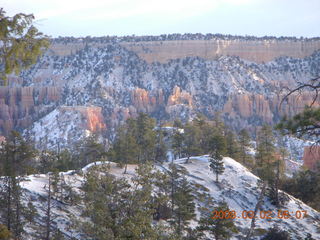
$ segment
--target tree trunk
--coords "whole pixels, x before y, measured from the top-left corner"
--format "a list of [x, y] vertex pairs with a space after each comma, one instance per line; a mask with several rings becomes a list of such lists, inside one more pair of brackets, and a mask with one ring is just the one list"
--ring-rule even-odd
[[49, 179], [48, 185], [49, 183], [48, 190], [47, 204], [46, 217], [46, 233], [45, 240], [50, 240], [51, 224], [51, 177], [49, 174], [48, 181]]
[[279, 199], [279, 186], [280, 170], [280, 160], [278, 160], [277, 163], [277, 172], [276, 176], [275, 189], [276, 205], [278, 208], [280, 204]]
[[[171, 207], [171, 213], [173, 216], [174, 206], [174, 180], [172, 175], [171, 180], [171, 204], [172, 202]], [[173, 174], [172, 172], [171, 174]]]
[[250, 228], [245, 239], [246, 240], [250, 240], [252, 233], [255, 227], [255, 223], [257, 212], [259, 211], [263, 201], [263, 196], [264, 198], [267, 182], [264, 182], [262, 188], [261, 192], [259, 196], [258, 201], [255, 207], [254, 214], [253, 218], [252, 219]]
[[10, 232], [11, 229], [11, 189], [12, 191], [11, 186], [11, 180], [9, 176], [8, 179], [8, 189], [7, 204], [7, 227]]
[[189, 153], [185, 162], [187, 165], [189, 162], [190, 156]]
[[127, 164], [128, 166], [127, 161], [125, 164], [125, 168], [123, 174], [126, 174], [127, 172]]

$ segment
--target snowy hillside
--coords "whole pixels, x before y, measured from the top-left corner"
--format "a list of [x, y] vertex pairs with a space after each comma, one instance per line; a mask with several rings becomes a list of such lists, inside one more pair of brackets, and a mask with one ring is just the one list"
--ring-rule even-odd
[[[244, 236], [250, 225], [251, 219], [242, 219], [242, 212], [247, 211], [254, 210], [258, 196], [261, 190], [258, 185], [259, 178], [251, 173], [239, 163], [230, 158], [224, 158], [225, 171], [220, 177], [221, 181], [218, 185], [214, 180], [214, 176], [209, 168], [207, 156], [191, 157], [189, 164], [185, 164], [185, 159], [181, 159], [175, 160], [175, 163], [188, 170], [187, 179], [198, 186], [203, 185], [202, 189], [208, 189], [203, 191], [207, 191], [213, 198], [215, 202], [223, 200], [228, 203], [230, 210], [236, 211], [237, 215], [235, 221], [240, 233], [232, 238], [239, 239]], [[267, 197], [264, 198], [263, 211], [269, 210], [276, 214], [269, 220], [263, 219], [257, 219], [256, 224], [256, 229], [267, 229], [275, 224], [288, 231], [293, 239], [304, 239], [308, 232], [312, 234], [313, 238], [320, 239], [320, 213], [311, 208], [288, 194], [290, 200], [282, 210], [288, 210], [293, 215], [297, 211], [307, 211], [307, 216], [301, 220], [293, 216], [289, 219], [279, 219], [277, 216], [277, 210], [269, 201]], [[110, 173], [120, 178], [123, 177], [128, 179], [135, 175], [135, 171], [136, 165], [128, 165], [128, 169], [127, 174], [123, 174], [123, 169], [119, 168], [115, 163], [105, 163], [97, 162], [84, 167], [80, 172], [71, 171], [59, 174], [64, 176], [66, 184], [78, 191], [84, 179], [83, 176], [91, 166], [97, 165], [110, 164]], [[55, 201], [55, 212], [60, 215], [54, 220], [62, 232], [67, 236], [76, 238], [77, 234], [69, 230], [71, 217], [79, 217], [81, 206], [72, 206], [63, 202], [52, 200]], [[22, 185], [27, 191], [28, 195], [36, 206], [40, 215], [45, 214], [41, 209], [41, 201], [38, 199], [46, 196], [45, 186], [48, 184], [48, 175], [33, 175], [28, 177], [29, 181], [25, 181]], [[31, 237], [33, 229], [32, 226], [28, 226], [27, 231], [29, 236], [24, 239], [35, 239]], [[156, 167], [164, 171], [168, 168], [168, 163]], [[196, 226], [197, 222], [193, 222], [191, 226]], [[201, 204], [197, 201], [197, 205]]]
[[52, 149], [56, 149], [58, 146], [63, 148], [68, 147], [67, 143], [71, 142], [75, 143], [89, 136], [96, 130], [104, 129], [105, 127], [100, 107], [70, 106], [60, 106], [34, 123], [32, 126], [24, 131], [24, 136], [35, 142], [37, 149], [41, 149], [45, 148]]

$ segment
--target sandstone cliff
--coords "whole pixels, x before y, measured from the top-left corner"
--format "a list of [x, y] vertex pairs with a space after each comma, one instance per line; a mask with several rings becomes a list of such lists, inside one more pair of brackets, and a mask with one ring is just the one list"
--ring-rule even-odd
[[122, 43], [123, 46], [135, 52], [143, 59], [149, 63], [156, 62], [164, 63], [172, 59], [176, 59], [188, 57], [196, 57], [196, 56], [207, 59], [214, 59], [220, 56], [237, 56], [244, 59], [258, 63], [267, 62], [281, 56], [287, 56], [295, 58], [302, 58], [310, 55], [315, 51], [320, 49], [320, 41], [311, 41], [307, 42], [303, 41], [286, 41], [264, 40], [195, 40], [175, 40], [173, 41], [162, 41]]

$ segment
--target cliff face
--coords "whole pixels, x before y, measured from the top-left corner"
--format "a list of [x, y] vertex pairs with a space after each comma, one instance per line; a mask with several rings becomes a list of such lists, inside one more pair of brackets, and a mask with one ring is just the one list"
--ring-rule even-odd
[[8, 134], [13, 128], [21, 129], [25, 128], [29, 126], [37, 119], [42, 115], [47, 113], [59, 100], [61, 96], [61, 89], [54, 87], [0, 87], [0, 128], [4, 134]]
[[211, 60], [223, 55], [224, 56], [237, 56], [243, 59], [259, 63], [271, 61], [278, 57], [285, 56], [296, 58], [303, 58], [310, 55], [316, 50], [320, 49], [320, 41], [311, 41], [307, 42], [301, 41], [287, 41], [265, 40], [183, 40], [174, 40], [172, 41], [162, 41], [122, 43], [122, 46], [137, 53], [140, 57], [149, 63], [156, 62], [164, 63], [167, 62], [171, 59], [176, 59], [188, 57], [199, 57]]
[[[273, 124], [280, 117], [285, 115], [288, 116], [292, 116], [297, 113], [304, 109], [305, 105], [309, 106], [312, 102], [315, 96], [311, 93], [304, 92], [300, 94], [294, 94], [290, 96], [286, 102], [280, 103], [285, 95], [266, 96], [258, 94], [250, 94], [234, 95], [230, 96], [228, 100], [224, 106], [223, 112], [228, 114], [233, 117], [239, 116], [243, 119], [247, 119], [255, 117], [261, 121], [269, 124]], [[320, 101], [314, 102], [314, 107], [320, 107]]]
[[[29, 70], [22, 72], [20, 76], [11, 76], [10, 86], [0, 88], [0, 135], [7, 134], [10, 129], [27, 129], [37, 135], [41, 125], [49, 112], [55, 109], [64, 116], [74, 120], [64, 120], [66, 129], [69, 123], [81, 133], [102, 131], [105, 136], [112, 136], [115, 129], [129, 117], [135, 117], [141, 110], [160, 120], [172, 120], [176, 118], [187, 120], [193, 117], [199, 112], [211, 118], [219, 111], [224, 119], [231, 127], [238, 129], [243, 128], [254, 129], [264, 123], [272, 124], [278, 121], [284, 113], [290, 116], [302, 110], [305, 104], [311, 103], [312, 95], [305, 91], [299, 96], [293, 96], [279, 107], [283, 95], [282, 90], [287, 87], [293, 87], [298, 82], [303, 82], [320, 75], [320, 51], [313, 51], [320, 49], [319, 40], [306, 41], [292, 40], [220, 40], [184, 40], [137, 42], [125, 42], [57, 43], [52, 45], [50, 50]], [[64, 136], [65, 141], [72, 141], [72, 137]], [[78, 115], [81, 121], [76, 120]], [[60, 125], [51, 123], [56, 127]]]

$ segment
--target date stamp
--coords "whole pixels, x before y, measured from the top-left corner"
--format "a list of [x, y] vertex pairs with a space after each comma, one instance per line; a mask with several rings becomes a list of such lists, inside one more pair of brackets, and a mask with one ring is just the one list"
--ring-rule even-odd
[[[287, 219], [291, 218], [302, 219], [306, 217], [307, 215], [307, 211], [303, 210], [290, 211], [286, 210], [278, 210], [277, 212], [269, 211], [258, 211], [255, 217], [257, 219]], [[254, 217], [254, 211], [250, 211], [244, 210], [240, 213], [237, 213], [237, 212], [233, 210], [228, 211], [224, 211], [220, 210], [222, 211], [212, 211], [212, 215], [211, 218], [214, 219], [253, 219]]]

